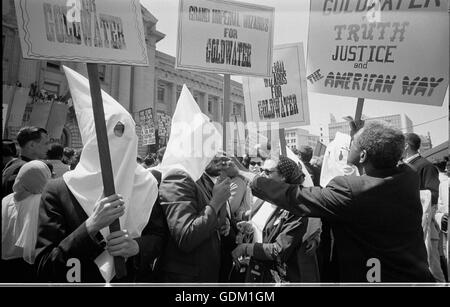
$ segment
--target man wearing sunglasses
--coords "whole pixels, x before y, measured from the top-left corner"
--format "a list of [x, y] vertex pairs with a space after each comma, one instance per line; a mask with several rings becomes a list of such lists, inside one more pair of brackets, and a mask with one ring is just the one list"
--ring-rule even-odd
[[354, 135], [347, 162], [357, 166], [362, 176], [337, 176], [324, 188], [316, 187], [304, 188], [300, 186], [279, 182], [270, 178], [256, 177], [251, 184], [253, 194], [259, 198], [266, 200], [298, 216], [319, 217], [328, 221], [334, 233], [339, 263], [339, 282], [435, 282], [429, 270], [421, 223], [422, 209], [418, 190], [419, 178], [408, 165], [397, 165], [402, 156], [405, 140], [401, 131], [391, 128], [383, 123], [371, 122]]

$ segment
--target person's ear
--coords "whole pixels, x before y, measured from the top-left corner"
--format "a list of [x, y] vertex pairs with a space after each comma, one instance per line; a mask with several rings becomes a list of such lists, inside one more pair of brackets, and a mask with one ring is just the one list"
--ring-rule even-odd
[[359, 163], [362, 164], [367, 161], [367, 151], [365, 150], [361, 150], [360, 155]]

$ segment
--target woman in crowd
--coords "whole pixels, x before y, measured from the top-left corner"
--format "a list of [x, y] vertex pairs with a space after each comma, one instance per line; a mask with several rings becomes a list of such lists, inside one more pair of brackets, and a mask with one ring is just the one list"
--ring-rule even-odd
[[[253, 205], [251, 216], [253, 228], [253, 243], [243, 243], [237, 246], [232, 253], [234, 259], [237, 260], [247, 256], [251, 258], [247, 274], [246, 281], [255, 282], [317, 282], [316, 275], [314, 277], [300, 266], [301, 258], [301, 252], [300, 247], [302, 243], [302, 239], [306, 232], [308, 223], [308, 219], [294, 216], [290, 213], [271, 204], [258, 199]], [[284, 182], [291, 184], [301, 184], [304, 180], [305, 176], [296, 163], [287, 157], [280, 156], [278, 163], [270, 159], [266, 160], [262, 169], [266, 176], [277, 181]], [[239, 228], [246, 228], [245, 221], [239, 224]]]
[[40, 199], [44, 187], [51, 177], [51, 171], [43, 161], [35, 160], [25, 164], [20, 170], [15, 180], [13, 187], [14, 192], [2, 199], [2, 262], [1, 277], [3, 282], [31, 282], [36, 280], [34, 274], [32, 265], [35, 259], [35, 250]]

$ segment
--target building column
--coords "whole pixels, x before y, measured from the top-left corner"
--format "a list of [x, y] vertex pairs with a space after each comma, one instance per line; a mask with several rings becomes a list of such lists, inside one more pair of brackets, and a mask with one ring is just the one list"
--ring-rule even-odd
[[170, 105], [170, 111], [171, 109], [170, 116], [172, 117], [175, 111], [177, 103], [177, 84], [175, 83], [170, 83], [169, 88], [170, 86], [170, 91], [169, 96], [170, 94], [170, 101], [169, 99]]
[[203, 113], [206, 114], [208, 114], [208, 106], [209, 94], [205, 92], [203, 98], [203, 105], [200, 105], [200, 109], [201, 108]]
[[[126, 109], [129, 110], [130, 105], [131, 77], [131, 66], [120, 66], [119, 69], [119, 78], [118, 91], [117, 95], [119, 103]], [[130, 113], [132, 113], [131, 110]]]

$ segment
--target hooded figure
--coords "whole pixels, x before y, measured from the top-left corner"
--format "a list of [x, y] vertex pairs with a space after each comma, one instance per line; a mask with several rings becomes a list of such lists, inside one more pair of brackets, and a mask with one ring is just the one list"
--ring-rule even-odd
[[39, 206], [41, 195], [45, 185], [51, 177], [50, 170], [44, 162], [36, 160], [27, 163], [20, 169], [13, 186], [13, 193], [2, 199], [2, 259], [7, 260], [19, 258], [23, 258], [28, 264], [34, 264]]
[[[131, 239], [140, 237], [149, 220], [154, 205], [158, 195], [157, 181], [152, 174], [136, 163], [138, 140], [135, 130], [135, 123], [130, 115], [122, 106], [102, 90], [102, 95], [108, 140], [111, 151], [111, 159], [116, 193], [122, 195], [125, 208], [125, 212], [120, 218], [121, 229], [126, 229]], [[75, 224], [84, 222], [81, 216], [88, 217], [93, 214], [94, 206], [103, 197], [103, 186], [96, 134], [88, 80], [71, 69], [64, 67], [71, 93], [83, 144], [83, 148], [80, 160], [75, 169], [64, 174], [63, 178], [64, 184], [61, 188], [65, 191], [58, 194], [69, 197], [75, 208], [81, 207], [84, 213], [79, 213], [80, 219]], [[105, 249], [103, 252], [90, 259], [95, 261], [105, 281], [109, 282], [115, 276], [113, 258]], [[109, 227], [100, 230], [102, 236], [97, 236], [98, 241], [106, 239], [109, 234]], [[54, 200], [49, 195], [43, 195], [43, 201], [50, 206]], [[52, 222], [51, 212], [45, 212], [43, 222]], [[84, 228], [77, 229], [84, 236]], [[141, 240], [137, 239], [141, 251]], [[44, 239], [42, 244], [48, 244]], [[58, 242], [51, 242], [55, 244], [63, 244]], [[58, 202], [63, 202], [60, 198]], [[68, 189], [69, 193], [64, 189]]]
[[219, 144], [222, 139], [219, 133], [207, 116], [202, 113], [186, 86], [183, 87], [172, 121], [170, 138], [159, 170], [162, 171], [162, 181], [160, 187], [160, 201], [169, 227], [170, 235], [160, 263], [160, 282], [218, 282], [220, 263], [220, 257], [219, 212], [230, 195], [229, 179], [215, 185], [213, 191], [207, 191], [198, 182], [209, 163], [219, 150]]

